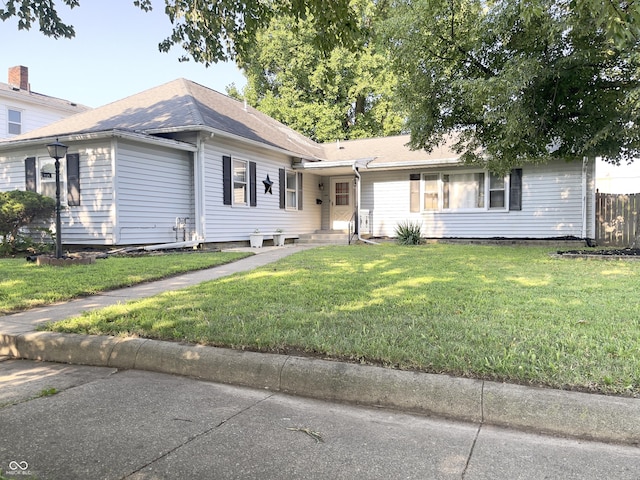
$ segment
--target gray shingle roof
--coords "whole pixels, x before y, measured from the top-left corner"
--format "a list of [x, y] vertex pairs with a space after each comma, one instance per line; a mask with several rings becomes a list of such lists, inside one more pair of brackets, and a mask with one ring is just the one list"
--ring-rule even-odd
[[390, 137], [354, 140], [328, 144], [319, 144], [259, 111], [227, 96], [194, 82], [184, 79], [178, 79], [95, 109], [86, 111], [16, 137], [12, 137], [11, 141], [24, 141], [70, 135], [117, 131], [131, 132], [146, 135], [151, 135], [174, 130], [205, 130], [220, 132], [279, 149], [307, 159], [321, 159], [327, 168], [335, 163], [366, 159], [370, 167], [377, 166], [391, 168], [418, 163], [436, 163], [440, 160], [452, 160], [458, 157], [446, 144], [429, 153], [422, 150], [414, 151], [408, 149], [409, 135]]
[[411, 150], [408, 146], [410, 139], [409, 135], [394, 136], [343, 141], [330, 144], [324, 144], [324, 157], [328, 163], [362, 159], [370, 160], [369, 167], [384, 164], [399, 164], [417, 162], [428, 163], [443, 160], [452, 160], [460, 157], [451, 148], [452, 140], [435, 148], [430, 153], [423, 150]]
[[222, 94], [186, 79], [179, 79], [92, 110], [84, 112], [13, 138], [17, 141], [57, 136], [92, 133], [117, 130], [148, 134], [175, 129], [190, 130], [211, 129], [288, 151], [295, 155], [314, 158], [322, 156], [322, 146], [251, 107]]

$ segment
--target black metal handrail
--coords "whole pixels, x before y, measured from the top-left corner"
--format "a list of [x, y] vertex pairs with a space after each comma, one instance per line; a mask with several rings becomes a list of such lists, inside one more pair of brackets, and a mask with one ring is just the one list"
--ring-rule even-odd
[[350, 245], [352, 242], [353, 237], [357, 235], [357, 228], [356, 223], [358, 219], [357, 210], [354, 210], [354, 211], [348, 224], [348, 244]]

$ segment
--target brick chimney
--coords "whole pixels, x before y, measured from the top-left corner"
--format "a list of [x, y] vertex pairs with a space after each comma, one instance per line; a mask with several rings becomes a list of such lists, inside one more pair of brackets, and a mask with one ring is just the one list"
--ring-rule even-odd
[[30, 91], [30, 87], [28, 79], [28, 67], [22, 66], [15, 66], [9, 68], [8, 73], [8, 83], [12, 86], [19, 87], [21, 90]]

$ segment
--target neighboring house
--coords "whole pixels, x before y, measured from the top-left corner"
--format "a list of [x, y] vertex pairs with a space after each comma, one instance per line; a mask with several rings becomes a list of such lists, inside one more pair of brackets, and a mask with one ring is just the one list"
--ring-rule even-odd
[[462, 165], [447, 147], [429, 153], [407, 149], [408, 136], [352, 141], [324, 145], [316, 143], [249, 106], [193, 82], [180, 79], [0, 143], [0, 190], [25, 189], [51, 194], [53, 160], [47, 156], [46, 144], [58, 139], [70, 147], [67, 157], [63, 162], [63, 243], [82, 245], [123, 245], [169, 243], [185, 239], [200, 243], [247, 241], [256, 228], [270, 233], [279, 228], [293, 235], [346, 229], [351, 222], [359, 226], [361, 235], [393, 236], [397, 223], [406, 220], [422, 220], [424, 236], [436, 238], [521, 238], [594, 237], [594, 166], [592, 162], [556, 163], [523, 167], [500, 179], [483, 170]]
[[80, 105], [61, 99], [52, 97], [31, 91], [28, 68], [23, 66], [16, 66], [8, 69], [8, 84], [0, 83], [0, 140], [13, 137], [87, 110], [88, 107]]
[[596, 188], [600, 193], [609, 194], [631, 194], [640, 193], [640, 159], [638, 159], [631, 164], [624, 164], [616, 165], [608, 163], [598, 159], [596, 166]]

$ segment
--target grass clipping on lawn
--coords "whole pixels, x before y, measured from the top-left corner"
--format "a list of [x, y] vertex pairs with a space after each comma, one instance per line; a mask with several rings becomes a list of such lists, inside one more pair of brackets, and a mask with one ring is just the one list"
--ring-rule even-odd
[[305, 354], [405, 369], [560, 388], [633, 396], [640, 395], [640, 313], [637, 294], [640, 289], [640, 262], [553, 259], [548, 248], [457, 245], [400, 246], [394, 245], [326, 247], [301, 252], [266, 267], [147, 299], [105, 309], [47, 327], [54, 331], [93, 334], [124, 335], [268, 352]]

